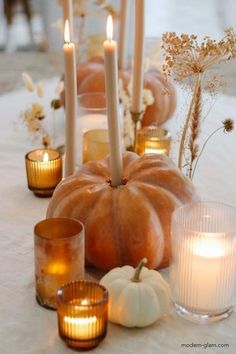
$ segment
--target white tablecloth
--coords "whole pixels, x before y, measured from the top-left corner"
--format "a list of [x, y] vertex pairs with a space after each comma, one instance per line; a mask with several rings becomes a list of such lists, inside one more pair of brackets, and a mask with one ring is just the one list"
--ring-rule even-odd
[[[0, 97], [0, 172], [1, 176], [0, 191], [0, 260], [1, 264], [0, 295], [0, 354], [51, 354], [72, 353], [58, 337], [56, 313], [42, 308], [35, 302], [34, 283], [33, 236], [33, 227], [40, 220], [44, 218], [49, 199], [38, 199], [27, 189], [24, 162], [24, 155], [32, 147], [26, 135], [13, 124], [17, 119], [18, 114], [32, 99], [28, 92], [23, 90]], [[163, 353], [167, 354], [182, 353], [236, 353], [235, 333], [236, 329], [236, 316], [235, 312], [226, 320], [210, 325], [199, 326], [186, 321], [178, 317], [172, 309], [169, 315], [164, 317], [152, 326], [145, 329], [127, 329], [110, 323], [107, 337], [93, 353], [106, 353], [113, 354], [128, 353], [152, 354]], [[228, 136], [220, 132], [210, 143], [199, 165], [196, 176], [195, 183], [203, 199], [221, 201], [236, 206], [236, 132]], [[235, 117], [236, 97], [222, 97], [214, 107], [202, 133], [206, 135], [226, 117]], [[180, 346], [184, 344], [226, 344], [230, 347], [184, 348]], [[48, 97], [52, 97], [52, 91], [55, 85], [56, 79], [47, 84]], [[173, 133], [178, 123], [178, 119], [171, 122]], [[164, 271], [165, 277], [169, 271]]]

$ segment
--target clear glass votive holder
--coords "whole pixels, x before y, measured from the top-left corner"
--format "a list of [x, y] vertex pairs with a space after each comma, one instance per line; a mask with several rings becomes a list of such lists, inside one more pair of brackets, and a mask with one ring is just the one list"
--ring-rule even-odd
[[210, 323], [228, 317], [231, 313], [233, 309], [236, 274], [236, 209], [223, 204], [211, 202], [199, 202], [186, 205], [175, 210], [172, 217], [172, 260], [170, 270], [172, 294], [173, 299], [177, 313], [188, 320], [199, 323]]
[[86, 93], [78, 95], [78, 114], [76, 122], [76, 165], [82, 165], [83, 161], [83, 136], [87, 131], [97, 129], [106, 129], [108, 128], [106, 108], [106, 98], [104, 93]]
[[168, 156], [170, 152], [171, 136], [170, 132], [165, 129], [159, 127], [152, 125], [154, 126], [151, 126], [145, 127], [137, 131], [137, 133], [136, 152], [140, 155], [151, 153], [152, 154], [164, 154]]
[[48, 197], [52, 195], [55, 188], [62, 178], [62, 159], [60, 154], [57, 150], [49, 149], [37, 149], [39, 150], [34, 150], [26, 154], [25, 159], [26, 171], [27, 175], [28, 187], [36, 196], [41, 197]]
[[90, 130], [84, 133], [83, 138], [83, 163], [85, 163], [92, 160], [98, 160], [102, 159], [107, 155], [109, 154], [109, 141], [108, 130], [106, 129], [93, 129], [95, 130]]
[[52, 309], [56, 309], [56, 292], [59, 287], [71, 281], [84, 278], [84, 252], [84, 229], [83, 224], [76, 220], [67, 218], [50, 218], [37, 223], [34, 230], [35, 272], [36, 298], [41, 306]]
[[61, 287], [57, 292], [57, 309], [59, 334], [63, 341], [70, 347], [79, 350], [88, 350], [97, 346], [105, 337], [107, 332], [108, 310], [108, 291], [101, 285], [92, 281], [82, 280], [80, 281], [72, 282]]

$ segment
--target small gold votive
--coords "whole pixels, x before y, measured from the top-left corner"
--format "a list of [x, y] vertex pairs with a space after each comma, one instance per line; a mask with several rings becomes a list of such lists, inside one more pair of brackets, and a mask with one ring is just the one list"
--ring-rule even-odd
[[62, 159], [60, 154], [57, 150], [47, 149], [40, 149], [38, 150], [34, 150], [26, 154], [25, 159], [28, 187], [36, 196], [41, 197], [48, 197], [52, 195], [55, 188], [62, 178]]
[[39, 304], [44, 307], [54, 309], [56, 308], [56, 292], [59, 287], [71, 281], [84, 278], [84, 228], [82, 223], [73, 219], [65, 218], [50, 218], [37, 223], [34, 229], [35, 272], [36, 292], [36, 298]]
[[90, 130], [84, 133], [83, 136], [83, 163], [85, 163], [92, 160], [99, 160], [103, 158], [107, 155], [109, 154], [109, 143], [108, 130], [106, 129], [93, 129], [95, 130]]
[[147, 126], [137, 132], [137, 138], [136, 151], [139, 155], [148, 154], [164, 154], [168, 156], [169, 156], [171, 140], [171, 134], [165, 129], [155, 126]]
[[86, 350], [94, 348], [105, 338], [107, 332], [108, 310], [108, 291], [101, 285], [92, 281], [82, 280], [66, 284], [57, 291], [57, 312], [58, 318], [59, 334], [63, 341], [70, 347], [79, 350]]

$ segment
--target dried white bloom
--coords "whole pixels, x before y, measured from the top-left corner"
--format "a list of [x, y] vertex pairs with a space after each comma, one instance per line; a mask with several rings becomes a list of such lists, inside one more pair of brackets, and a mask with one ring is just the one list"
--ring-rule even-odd
[[27, 73], [23, 72], [22, 75], [22, 79], [24, 84], [26, 88], [29, 92], [33, 92], [34, 90], [34, 84], [32, 79]]
[[38, 119], [40, 120], [44, 118], [45, 117], [44, 108], [41, 104], [37, 103], [32, 103], [32, 115], [34, 119]]
[[37, 93], [38, 97], [42, 98], [44, 94], [43, 86], [42, 82], [39, 82], [37, 85]]

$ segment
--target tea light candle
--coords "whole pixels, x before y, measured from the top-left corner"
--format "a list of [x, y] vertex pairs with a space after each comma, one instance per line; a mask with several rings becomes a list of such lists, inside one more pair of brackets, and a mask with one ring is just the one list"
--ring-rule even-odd
[[223, 209], [225, 206], [218, 206], [218, 210], [213, 210], [214, 203], [208, 203], [208, 207], [206, 203], [196, 203], [195, 213], [192, 213], [193, 207], [189, 205], [178, 210], [173, 215], [172, 231], [173, 239], [172, 237], [173, 261], [171, 267], [171, 274], [173, 295], [178, 313], [187, 315], [189, 312], [189, 319], [201, 322], [214, 320], [223, 313], [226, 318], [232, 309], [233, 297], [236, 271], [235, 242], [233, 235], [235, 230], [230, 230], [230, 224], [226, 226], [230, 221], [230, 206], [228, 216]]
[[55, 188], [62, 178], [62, 159], [58, 150], [44, 149], [32, 151], [26, 154], [25, 159], [26, 169], [28, 184], [28, 188], [33, 191], [36, 196], [43, 197], [47, 197], [51, 196]]
[[66, 343], [69, 346], [76, 349], [90, 349], [97, 346], [106, 335], [107, 327], [108, 293], [106, 289], [97, 283], [91, 281], [81, 280], [83, 281], [78, 281], [67, 284], [58, 290], [57, 295], [57, 308], [59, 331], [60, 336]]
[[66, 316], [63, 319], [63, 327], [65, 335], [70, 336], [70, 328], [73, 327], [73, 338], [77, 340], [91, 340], [91, 327], [93, 327], [93, 333], [94, 337], [99, 337], [99, 329], [101, 326], [101, 318], [98, 317], [89, 313], [88, 309], [88, 305], [91, 305], [87, 299], [84, 299], [80, 302], [72, 300], [69, 304], [75, 307], [75, 312], [73, 316], [74, 317]]
[[49, 308], [55, 309], [56, 305], [56, 292], [59, 287], [68, 282], [76, 279], [84, 277], [84, 229], [82, 224], [74, 219], [62, 218], [53, 218], [41, 221], [36, 225], [34, 230], [35, 264], [36, 296], [38, 303], [42, 306]]
[[147, 154], [163, 154], [168, 156], [170, 151], [171, 138], [171, 134], [165, 129], [154, 126], [148, 126], [138, 131], [137, 134], [136, 152], [140, 155]]
[[109, 141], [108, 130], [106, 129], [93, 129], [95, 130], [90, 130], [84, 133], [83, 138], [83, 163], [85, 163], [92, 160], [98, 160], [102, 159], [108, 155], [109, 153]]

